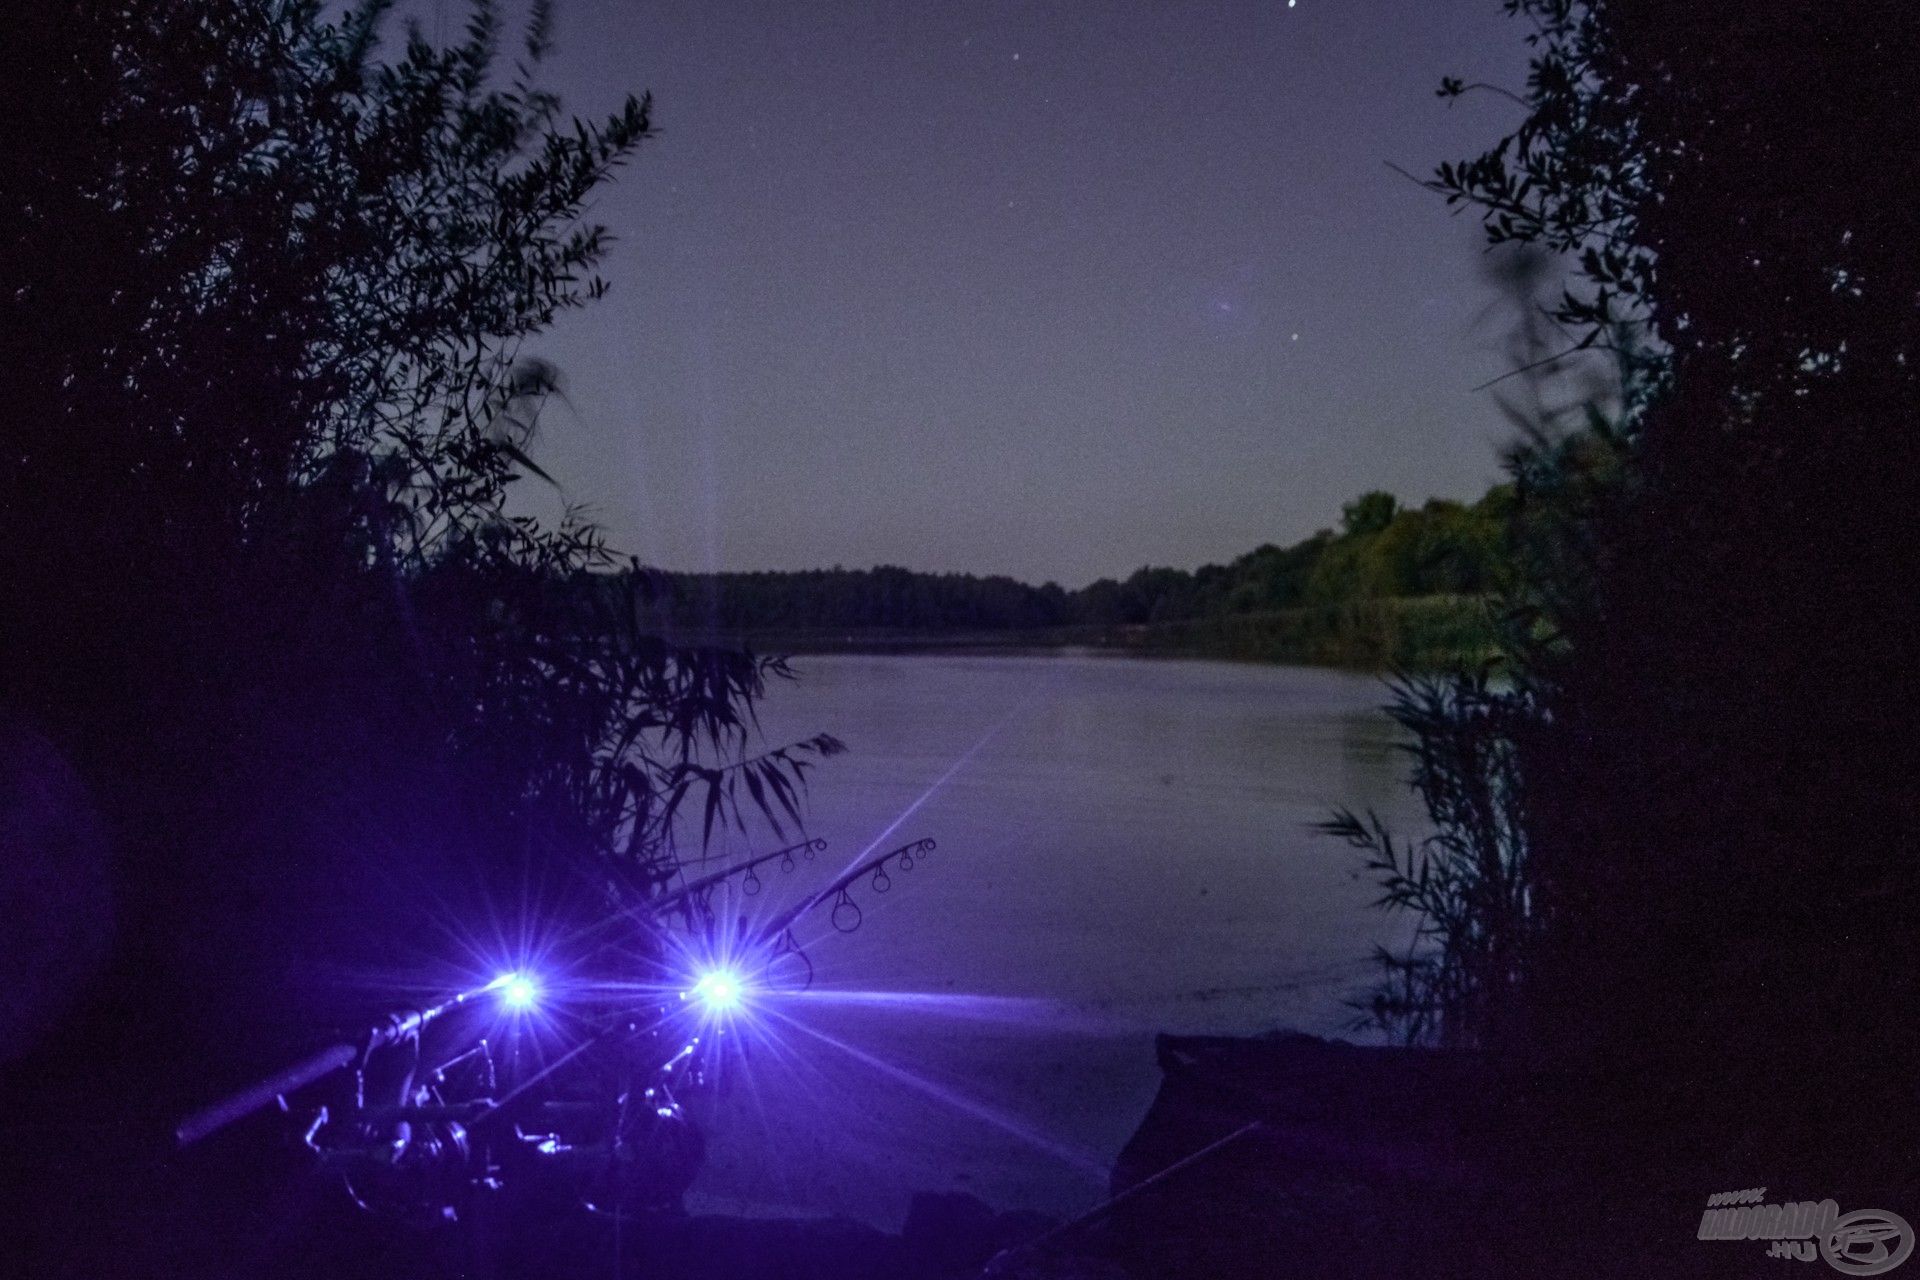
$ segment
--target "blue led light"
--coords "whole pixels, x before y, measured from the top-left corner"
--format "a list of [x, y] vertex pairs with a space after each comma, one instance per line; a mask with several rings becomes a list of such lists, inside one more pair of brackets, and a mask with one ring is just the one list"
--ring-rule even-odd
[[520, 973], [502, 974], [492, 985], [498, 992], [502, 1007], [511, 1012], [528, 1012], [538, 1003], [541, 994], [539, 984], [531, 975]]
[[723, 967], [706, 971], [701, 975], [690, 993], [711, 1014], [724, 1014], [738, 1009], [744, 1001], [745, 984], [735, 972]]

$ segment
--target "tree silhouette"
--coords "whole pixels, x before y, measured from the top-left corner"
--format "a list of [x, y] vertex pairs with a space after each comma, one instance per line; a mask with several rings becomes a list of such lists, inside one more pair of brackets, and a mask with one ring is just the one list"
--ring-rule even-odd
[[[1539, 587], [1562, 647], [1529, 655], [1545, 718], [1523, 745], [1537, 901], [1547, 929], [1531, 995], [1531, 1046], [1569, 1074], [1570, 1132], [1623, 1160], [1675, 1152], [1703, 1167], [1736, 1151], [1802, 1176], [1869, 1185], [1896, 1170], [1916, 1131], [1911, 1074], [1920, 1059], [1919, 991], [1912, 627], [1904, 621], [1920, 480], [1920, 267], [1907, 196], [1920, 150], [1920, 15], [1909, 6], [1664, 6], [1637, 0], [1510, 0], [1536, 50], [1520, 127], [1483, 156], [1438, 170], [1435, 189], [1482, 212], [1491, 240], [1542, 243], [1576, 256], [1580, 278], [1554, 312], [1569, 348], [1613, 346], [1629, 358], [1631, 467]], [[1568, 456], [1535, 452], [1529, 482], [1552, 485]]]
[[102, 1016], [138, 1021], [151, 1051], [310, 991], [296, 975], [348, 947], [381, 956], [431, 902], [440, 931], [522, 906], [529, 884], [586, 912], [672, 876], [683, 840], [741, 820], [792, 820], [805, 767], [839, 746], [825, 736], [751, 757], [753, 702], [784, 666], [746, 653], [667, 644], [638, 624], [656, 580], [628, 571], [616, 596], [577, 585], [621, 563], [577, 517], [546, 526], [511, 511], [512, 486], [540, 479], [533, 431], [557, 374], [519, 356], [522, 339], [601, 295], [606, 233], [586, 216], [590, 197], [650, 134], [648, 101], [633, 97], [600, 121], [572, 120], [535, 80], [551, 31], [541, 3], [511, 56], [492, 5], [474, 3], [464, 35], [441, 48], [410, 27], [387, 52], [391, 4], [234, 0], [76, 3], [13, 7], [6, 32], [20, 69], [18, 159], [6, 186], [6, 346], [11, 386], [0, 436], [0, 704], [53, 742], [97, 795], [118, 848], [120, 933], [113, 990], [141, 994]]

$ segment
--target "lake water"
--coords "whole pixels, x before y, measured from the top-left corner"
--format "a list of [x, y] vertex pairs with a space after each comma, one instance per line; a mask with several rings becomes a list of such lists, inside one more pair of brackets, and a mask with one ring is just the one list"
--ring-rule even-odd
[[1155, 1031], [1248, 1034], [1281, 1026], [1350, 1036], [1344, 998], [1366, 988], [1372, 943], [1406, 933], [1374, 909], [1358, 853], [1309, 829], [1335, 804], [1375, 808], [1403, 832], [1420, 824], [1377, 678], [1324, 670], [1062, 655], [1025, 657], [817, 656], [796, 660], [800, 681], [774, 689], [762, 714], [770, 743], [830, 731], [851, 748], [813, 774], [809, 828], [833, 847], [788, 874], [769, 866], [760, 892], [737, 907], [759, 917], [817, 887], [859, 855], [930, 835], [940, 847], [878, 893], [864, 880], [851, 894], [863, 912], [857, 932], [837, 934], [823, 908], [798, 931], [817, 972], [814, 990], [751, 1015], [746, 1058], [723, 1096], [701, 1106], [711, 1153], [689, 1206], [700, 1211], [845, 1215], [897, 1229], [912, 1190], [968, 1190], [995, 1205], [1071, 1213], [1103, 1198], [1112, 1159], [1138, 1123], [1159, 1084], [1151, 1043]]

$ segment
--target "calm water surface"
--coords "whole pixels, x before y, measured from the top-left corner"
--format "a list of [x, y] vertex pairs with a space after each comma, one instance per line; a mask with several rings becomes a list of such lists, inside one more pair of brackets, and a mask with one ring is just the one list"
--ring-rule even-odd
[[852, 892], [864, 919], [855, 933], [837, 934], [822, 909], [799, 932], [817, 971], [815, 991], [754, 1015], [747, 1058], [705, 1117], [712, 1150], [691, 1206], [696, 1210], [848, 1215], [896, 1228], [913, 1190], [969, 1190], [995, 1205], [1068, 1213], [1101, 1199], [1111, 1160], [1138, 1122], [1157, 1085], [1153, 1033], [1253, 1033], [1279, 1026], [1342, 1035], [1352, 1015], [1340, 1001], [1366, 985], [1371, 944], [1404, 934], [1373, 910], [1357, 854], [1309, 829], [1334, 804], [1376, 808], [1402, 831], [1419, 827], [1377, 679], [1325, 670], [1089, 657], [816, 656], [796, 661], [801, 680], [774, 690], [762, 715], [769, 742], [831, 731], [851, 748], [814, 773], [809, 825], [833, 847], [788, 875], [769, 867], [761, 892], [733, 907], [760, 918], [823, 882], [864, 852], [931, 835], [940, 849], [878, 893], [866, 882]]

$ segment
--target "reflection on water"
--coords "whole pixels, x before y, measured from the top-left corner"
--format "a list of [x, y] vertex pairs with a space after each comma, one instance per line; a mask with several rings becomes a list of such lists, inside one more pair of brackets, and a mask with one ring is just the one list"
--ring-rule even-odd
[[[1252, 1033], [1278, 1025], [1339, 1034], [1352, 1016], [1340, 999], [1366, 983], [1369, 947], [1388, 931], [1352, 851], [1308, 829], [1336, 803], [1376, 808], [1403, 830], [1418, 822], [1377, 679], [1321, 670], [1083, 657], [816, 657], [799, 660], [800, 682], [774, 690], [762, 718], [770, 742], [828, 730], [851, 748], [814, 774], [810, 828], [834, 844], [818, 863], [767, 881], [768, 895], [797, 893], [860, 854], [930, 834], [941, 850], [880, 894], [855, 890], [866, 920], [856, 934], [836, 936], [822, 917], [804, 931], [821, 996], [786, 1004], [710, 1122], [714, 1148], [694, 1207], [844, 1213], [896, 1226], [911, 1190], [971, 1190], [1000, 1207], [1023, 1204], [1063, 1213], [1098, 1198], [1112, 1157], [1137, 1122], [1157, 1083], [1152, 1032]], [[835, 999], [843, 992], [908, 992], [986, 1000]]]

